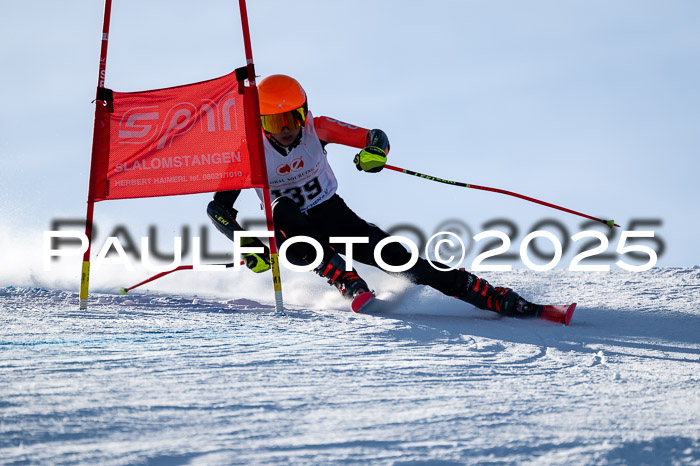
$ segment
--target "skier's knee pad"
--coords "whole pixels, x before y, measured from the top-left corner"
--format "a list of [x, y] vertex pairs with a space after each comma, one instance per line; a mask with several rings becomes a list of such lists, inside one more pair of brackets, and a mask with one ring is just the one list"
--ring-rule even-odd
[[294, 235], [304, 234], [303, 232], [309, 229], [309, 220], [299, 209], [294, 201], [287, 197], [278, 197], [271, 205], [273, 220], [276, 227], [284, 232], [287, 237]]
[[[277, 233], [276, 237], [279, 245], [288, 239], [297, 236], [307, 236], [316, 237], [315, 230], [308, 219], [299, 209], [295, 202], [287, 197], [278, 197], [271, 205], [273, 220]], [[296, 265], [305, 265], [313, 262], [317, 253], [316, 249], [310, 244], [306, 242], [297, 242], [287, 249], [287, 259], [292, 263]]]
[[233, 241], [234, 235], [234, 231], [238, 230], [242, 230], [242, 228], [236, 221], [237, 211], [231, 207], [227, 207], [214, 199], [207, 205], [207, 214], [214, 225], [217, 229], [231, 240]]
[[286, 196], [282, 196], [275, 199], [271, 204], [273, 219], [276, 224], [282, 222], [297, 218], [298, 216], [302, 215], [296, 203]]
[[387, 264], [391, 266], [401, 266], [408, 263], [411, 259], [411, 254], [404, 246], [397, 242], [390, 242], [383, 247], [380, 255], [382, 260]]

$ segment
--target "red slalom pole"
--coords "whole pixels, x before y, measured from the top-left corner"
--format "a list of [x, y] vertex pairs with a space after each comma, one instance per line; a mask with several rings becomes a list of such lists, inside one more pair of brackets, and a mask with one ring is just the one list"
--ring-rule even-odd
[[193, 269], [193, 265], [183, 265], [171, 270], [162, 272], [157, 274], [129, 287], [124, 287], [120, 288], [119, 293], [120, 295], [124, 295], [128, 293], [128, 291], [155, 280], [171, 273], [181, 270]]
[[107, 56], [112, 0], [105, 0], [105, 4], [98, 76], [95, 116], [94, 123], [92, 150], [86, 214], [85, 235], [88, 240], [88, 245], [83, 257], [81, 275], [81, 281], [79, 297], [79, 309], [87, 309], [89, 284], [90, 259], [93, 225], [94, 203], [94, 185], [97, 167], [95, 154], [102, 142], [101, 137], [107, 109], [107, 102], [101, 100], [100, 89], [104, 88], [105, 82]]
[[259, 98], [256, 84], [253, 58], [246, 4], [245, 0], [239, 0], [240, 11], [247, 67], [247, 77], [249, 85], [245, 90], [246, 100], [245, 110], [246, 114], [246, 128], [250, 124], [251, 132], [246, 131], [249, 137], [249, 144], [251, 156], [259, 159], [262, 171], [265, 175], [265, 185], [262, 190], [263, 195], [264, 208], [266, 215], [267, 230], [273, 234], [269, 239], [270, 258], [275, 300], [275, 314], [284, 315], [280, 270], [278, 258], [278, 251], [274, 231], [275, 231], [272, 217], [270, 188], [267, 176], [267, 166], [264, 151], [259, 105]]
[[[192, 265], [182, 265], [168, 271], [161, 272], [142, 281], [136, 284], [129, 287], [124, 287], [120, 288], [119, 293], [121, 295], [125, 295], [131, 290], [138, 287], [155, 280], [164, 276], [180, 270], [190, 270], [195, 267]], [[218, 264], [223, 265], [227, 268], [233, 267], [235, 263], [229, 263], [225, 264]], [[243, 265], [246, 263], [243, 261], [239, 264]]]
[[493, 192], [511, 196], [559, 210], [605, 224], [611, 228], [620, 226], [612, 220], [606, 220], [592, 216], [550, 203], [527, 196], [497, 188], [493, 188], [466, 183], [447, 180], [405, 169], [386, 164], [384, 168], [395, 171], [415, 176], [429, 180], [456, 186]]

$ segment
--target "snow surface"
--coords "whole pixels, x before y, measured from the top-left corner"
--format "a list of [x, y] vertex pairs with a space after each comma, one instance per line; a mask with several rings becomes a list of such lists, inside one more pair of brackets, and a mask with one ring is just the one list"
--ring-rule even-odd
[[126, 296], [93, 292], [88, 311], [78, 311], [76, 292], [3, 284], [0, 293], [0, 464], [184, 464], [338, 463], [347, 464], [700, 464], [700, 268], [660, 268], [645, 272], [575, 273], [564, 270], [536, 273], [526, 270], [485, 275], [492, 283], [507, 285], [542, 303], [568, 303], [574, 296], [579, 304], [570, 327], [545, 322], [502, 319], [426, 288], [375, 281], [386, 301], [371, 315], [353, 314], [342, 301], [323, 298], [326, 288], [312, 289], [306, 300], [325, 299], [324, 310], [295, 298], [287, 300], [287, 316], [274, 316], [272, 305], [262, 300], [188, 294], [139, 291]]

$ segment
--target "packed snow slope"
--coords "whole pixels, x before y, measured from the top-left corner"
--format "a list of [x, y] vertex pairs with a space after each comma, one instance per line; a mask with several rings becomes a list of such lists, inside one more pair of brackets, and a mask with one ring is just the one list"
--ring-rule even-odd
[[700, 268], [664, 268], [643, 272], [577, 273], [561, 270], [539, 273], [520, 271], [487, 275], [490, 282], [510, 285], [524, 295], [550, 304], [579, 301], [571, 326], [506, 319], [421, 287], [389, 284], [390, 291], [378, 293], [387, 300], [372, 314], [353, 314], [342, 301], [325, 298], [327, 289], [309, 287], [308, 301], [329, 301], [317, 306], [290, 299], [285, 316], [276, 316], [266, 299], [196, 295], [184, 286], [179, 294], [142, 290], [126, 296], [93, 292], [88, 311], [78, 311], [76, 292], [0, 283], [0, 463], [5, 464], [271, 464], [615, 464], [700, 464]]

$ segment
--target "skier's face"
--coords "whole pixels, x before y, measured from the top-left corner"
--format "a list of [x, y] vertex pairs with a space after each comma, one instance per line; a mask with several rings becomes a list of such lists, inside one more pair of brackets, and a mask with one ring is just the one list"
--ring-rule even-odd
[[283, 146], [287, 147], [291, 145], [296, 139], [301, 131], [301, 126], [291, 131], [288, 127], [284, 127], [281, 132], [277, 133], [270, 133], [271, 137], [277, 142]]

